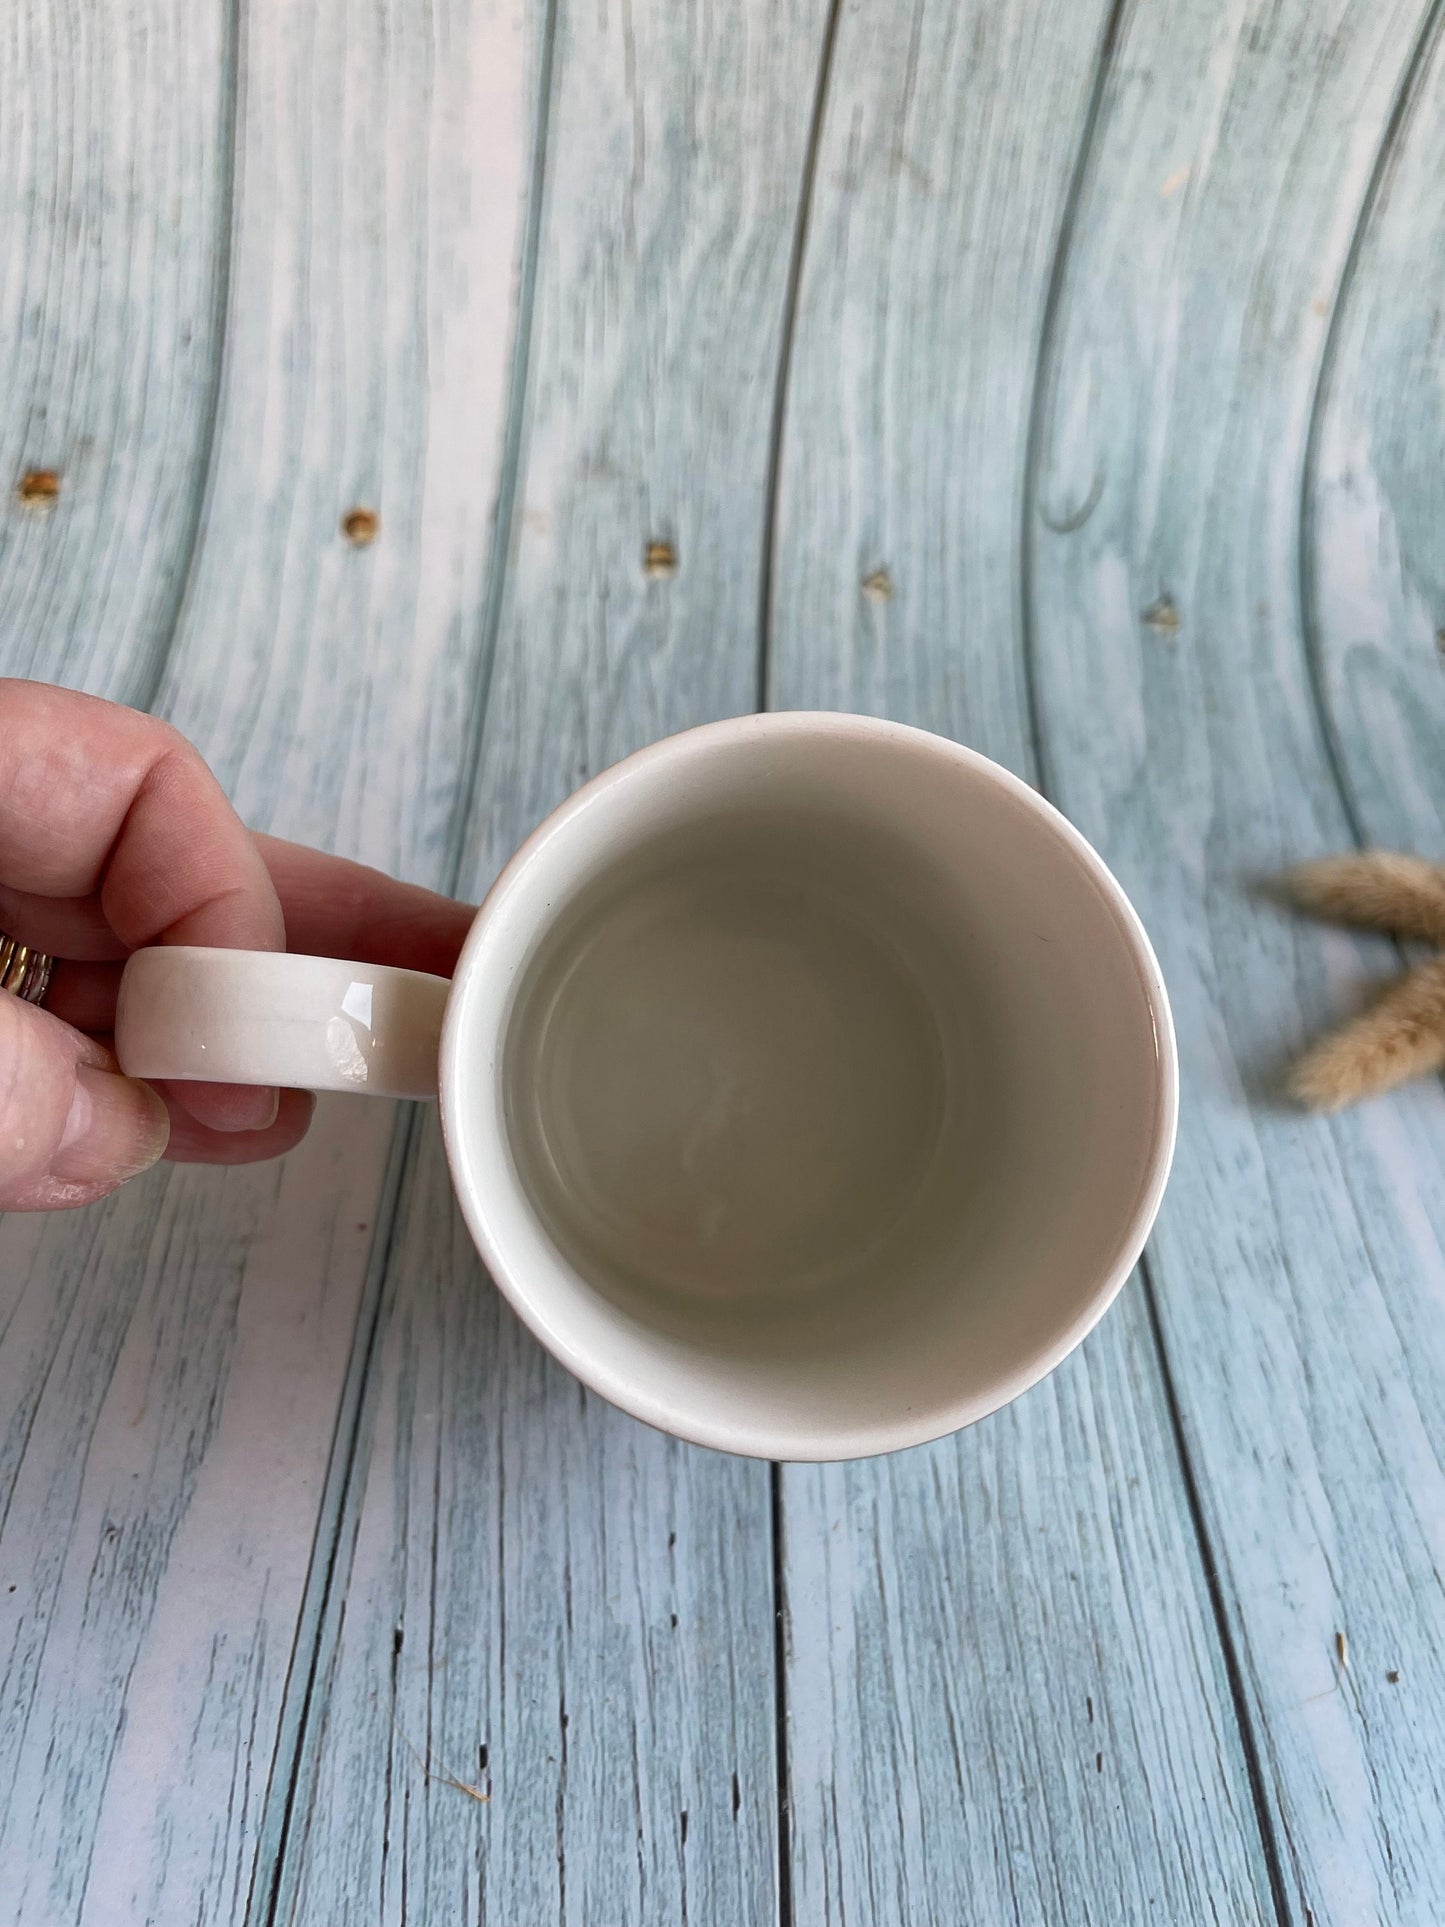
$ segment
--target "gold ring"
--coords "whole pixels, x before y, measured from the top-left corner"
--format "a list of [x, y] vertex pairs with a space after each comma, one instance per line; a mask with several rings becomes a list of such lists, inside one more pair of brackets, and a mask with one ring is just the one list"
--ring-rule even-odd
[[0, 988], [10, 992], [29, 1003], [39, 1005], [46, 994], [53, 966], [53, 958], [48, 954], [19, 942], [0, 931]]

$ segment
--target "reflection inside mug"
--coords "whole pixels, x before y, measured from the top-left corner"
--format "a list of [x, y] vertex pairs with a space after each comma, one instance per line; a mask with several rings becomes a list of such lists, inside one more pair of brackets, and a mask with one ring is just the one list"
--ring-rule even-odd
[[902, 1293], [946, 1250], [958, 1257], [1000, 1193], [983, 1124], [992, 1111], [996, 1152], [1001, 1098], [971, 992], [969, 946], [959, 941], [960, 905], [908, 847], [803, 816], [686, 826], [628, 854], [563, 912], [540, 942], [514, 1003], [503, 1068], [511, 1153], [533, 1208], [560, 1250], [593, 1286], [644, 1319], [683, 1330], [745, 1314], [814, 1315], [866, 1294]]

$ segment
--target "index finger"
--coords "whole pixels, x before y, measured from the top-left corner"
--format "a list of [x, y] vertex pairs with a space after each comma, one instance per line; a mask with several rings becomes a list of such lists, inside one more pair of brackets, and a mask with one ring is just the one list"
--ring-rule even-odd
[[0, 679], [0, 882], [16, 890], [64, 899], [98, 895], [109, 925], [129, 949], [153, 943], [181, 943], [272, 950], [285, 946], [281, 906], [256, 847], [198, 752], [167, 724], [134, 710], [48, 685]]
[[[166, 943], [273, 950], [285, 947], [282, 911], [261, 856], [198, 752], [167, 724], [139, 712], [51, 686], [4, 679], [0, 684], [0, 883], [20, 893], [69, 900], [97, 897], [106, 920], [126, 949]], [[175, 1093], [176, 1101], [203, 1123], [225, 1131], [262, 1128], [276, 1115], [276, 1091], [197, 1083]]]
[[359, 962], [396, 965], [446, 977], [454, 972], [459, 951], [475, 917], [475, 907], [398, 880], [368, 866], [258, 832], [254, 837], [284, 910], [287, 949], [308, 954], [339, 957]]

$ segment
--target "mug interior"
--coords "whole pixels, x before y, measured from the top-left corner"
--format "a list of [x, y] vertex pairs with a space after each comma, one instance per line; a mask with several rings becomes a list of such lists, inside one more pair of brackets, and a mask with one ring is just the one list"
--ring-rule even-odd
[[856, 718], [773, 715], [698, 730], [634, 757], [572, 799], [513, 860], [480, 915], [462, 958], [443, 1042], [443, 1118], [463, 1209], [498, 1282], [545, 1343], [594, 1388], [641, 1417], [704, 1443], [781, 1459], [852, 1456], [933, 1438], [993, 1409], [1047, 1371], [1089, 1329], [1137, 1257], [1167, 1170], [1175, 1106], [1172, 1040], [1158, 969], [1133, 913], [1098, 858], [1047, 804], [988, 761], [925, 733]]

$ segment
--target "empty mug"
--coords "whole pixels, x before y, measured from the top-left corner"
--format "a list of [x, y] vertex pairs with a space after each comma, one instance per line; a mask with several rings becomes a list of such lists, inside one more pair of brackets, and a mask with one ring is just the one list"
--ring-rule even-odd
[[749, 716], [694, 730], [642, 751], [594, 780], [549, 818], [508, 864], [477, 914], [451, 982], [403, 970], [300, 956], [170, 947], [136, 952], [123, 975], [115, 1034], [120, 1065], [129, 1075], [439, 1097], [446, 1152], [463, 1215], [495, 1281], [539, 1340], [582, 1381], [628, 1412], [685, 1440], [784, 1461], [861, 1457], [934, 1439], [991, 1412], [1048, 1373], [1097, 1322], [1137, 1260], [1164, 1190], [1177, 1120], [1177, 1062], [1167, 999], [1150, 943], [1122, 890], [1087, 842], [1037, 793], [983, 756], [920, 730], [852, 716]]

